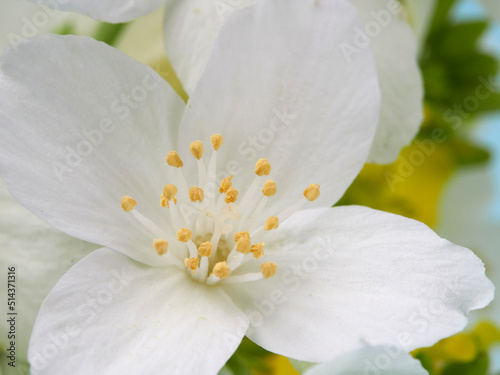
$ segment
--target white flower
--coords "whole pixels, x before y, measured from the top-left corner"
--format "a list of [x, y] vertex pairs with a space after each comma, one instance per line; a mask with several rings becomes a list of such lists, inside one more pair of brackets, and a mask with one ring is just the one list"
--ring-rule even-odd
[[[43, 6], [24, 1], [4, 1], [0, 3], [0, 52], [9, 46], [15, 46], [26, 41], [26, 39], [41, 34], [47, 33], [51, 30], [60, 30], [65, 26], [71, 25], [72, 31], [81, 35], [90, 35], [99, 23], [87, 17], [66, 12], [59, 12]], [[37, 0], [36, 3], [41, 3]]]
[[[407, 22], [403, 21], [405, 9], [395, 0], [349, 0], [356, 7], [365, 24], [356, 28], [356, 37], [343, 47], [345, 56], [349, 60], [363, 49], [373, 49], [382, 93], [382, 104], [377, 131], [368, 162], [385, 163], [393, 162], [398, 156], [401, 148], [409, 144], [417, 132], [423, 119], [423, 85], [417, 62], [417, 41]], [[124, 22], [149, 13], [166, 3], [164, 28], [164, 37], [167, 54], [187, 93], [191, 95], [204, 70], [210, 55], [216, 35], [225, 19], [235, 11], [242, 9], [256, 2], [256, 0], [104, 0], [98, 1], [82, 0], [45, 0], [47, 4], [63, 9], [83, 13], [95, 18], [110, 22]], [[313, 0], [305, 0], [313, 4]]]
[[[371, 49], [374, 55], [382, 94], [382, 104], [376, 136], [369, 157], [369, 162], [390, 163], [397, 159], [401, 148], [409, 144], [417, 132], [423, 119], [423, 85], [417, 61], [417, 42], [414, 34], [406, 22], [399, 18], [404, 14], [404, 9], [396, 0], [349, 0], [357, 9], [364, 23], [363, 27], [356, 28], [354, 41], [341, 46], [348, 60], [364, 49]], [[166, 52], [187, 93], [191, 94], [205, 68], [215, 37], [224, 20], [234, 11], [255, 3], [255, 0], [189, 0], [181, 1], [169, 0], [165, 12], [164, 33]]]
[[210, 59], [187, 105], [150, 69], [110, 47], [87, 38], [43, 36], [5, 54], [1, 60], [0, 89], [0, 172], [15, 197], [58, 229], [79, 238], [104, 246], [78, 263], [57, 284], [42, 306], [32, 337], [29, 357], [34, 374], [122, 373], [215, 374], [232, 354], [244, 335], [270, 351], [306, 361], [321, 362], [363, 345], [396, 344], [406, 351], [431, 344], [464, 328], [468, 310], [482, 308], [492, 299], [493, 291], [480, 260], [471, 252], [441, 239], [423, 224], [401, 217], [356, 206], [331, 208], [359, 172], [369, 152], [376, 127], [380, 98], [371, 51], [363, 50], [348, 63], [338, 45], [353, 40], [358, 23], [355, 8], [343, 1], [276, 0], [264, 1], [233, 15], [221, 29]]
[[[10, 304], [18, 314], [15, 332], [11, 331], [11, 327], [7, 319], [3, 319], [0, 328], [0, 348], [9, 350], [11, 341], [15, 341], [17, 367], [27, 360], [28, 344], [32, 329], [41, 304], [52, 288], [65, 272], [78, 261], [98, 246], [83, 242], [53, 229], [46, 223], [23, 207], [9, 195], [3, 182], [0, 180], [0, 225], [2, 229], [0, 235], [0, 268], [6, 276], [8, 267], [15, 267], [16, 279], [11, 284], [15, 290], [15, 305]], [[0, 297], [3, 301], [7, 301], [7, 286], [0, 290]], [[7, 360], [3, 355], [0, 361]], [[16, 337], [9, 337], [12, 332]]]
[[418, 41], [420, 54], [425, 46], [426, 39], [429, 28], [431, 24], [433, 14], [435, 10], [437, 2], [436, 0], [422, 0], [418, 1], [408, 0], [402, 0], [409, 14], [409, 18], [411, 19], [412, 26], [415, 31]]
[[366, 375], [370, 374], [385, 375], [428, 375], [428, 373], [422, 366], [419, 361], [413, 358], [407, 353], [402, 352], [400, 348], [396, 346], [365, 346], [360, 349], [348, 353], [316, 366], [303, 373], [303, 375]]

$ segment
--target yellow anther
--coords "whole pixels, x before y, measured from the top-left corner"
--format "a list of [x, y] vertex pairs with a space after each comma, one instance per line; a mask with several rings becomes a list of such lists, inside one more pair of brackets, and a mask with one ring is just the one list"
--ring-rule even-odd
[[246, 238], [250, 240], [250, 233], [247, 231], [240, 231], [235, 233], [234, 238], [235, 242], [237, 242], [242, 238]]
[[204, 199], [204, 193], [202, 189], [198, 187], [194, 186], [189, 189], [189, 197], [192, 202], [197, 202], [195, 201], [202, 202]]
[[214, 134], [211, 136], [211, 140], [214, 150], [216, 151], [222, 146], [223, 142], [223, 136], [219, 134]]
[[314, 183], [305, 188], [304, 195], [305, 196], [307, 200], [312, 201], [316, 200], [319, 197], [320, 193], [320, 187], [318, 184]]
[[236, 244], [236, 250], [241, 253], [246, 254], [250, 253], [251, 247], [251, 243], [249, 238], [245, 237], [240, 237]]
[[183, 242], [187, 242], [191, 239], [192, 231], [186, 228], [182, 228], [178, 230], [177, 235], [177, 240]]
[[265, 229], [267, 231], [278, 228], [279, 226], [279, 221], [278, 217], [274, 216], [270, 216], [266, 221], [264, 230]]
[[195, 158], [199, 160], [203, 156], [204, 152], [204, 147], [201, 141], [195, 141], [190, 144], [190, 150], [192, 154]]
[[178, 168], [183, 166], [183, 163], [180, 157], [176, 151], [170, 151], [167, 156], [166, 159], [167, 162], [169, 166], [175, 167]]
[[213, 274], [220, 279], [224, 279], [228, 277], [229, 277], [231, 269], [230, 268], [227, 264], [226, 261], [224, 261], [216, 263], [213, 269]]
[[226, 193], [225, 200], [226, 203], [234, 203], [237, 199], [239, 193], [238, 190], [232, 187], [230, 187], [227, 191]]
[[226, 193], [228, 190], [232, 185], [231, 179], [233, 178], [232, 174], [230, 177], [227, 177], [222, 180], [221, 183], [219, 191], [221, 193]]
[[262, 192], [265, 196], [270, 197], [276, 194], [277, 188], [276, 183], [272, 180], [267, 180], [264, 184], [263, 189], [262, 187]]
[[262, 243], [259, 243], [252, 245], [251, 250], [250, 250], [256, 259], [259, 259], [264, 253], [264, 247], [265, 243], [264, 242], [260, 242]]
[[241, 253], [246, 254], [250, 253], [251, 247], [250, 235], [248, 231], [242, 231], [240, 232], [236, 232], [234, 236], [234, 239], [236, 243], [236, 250]]
[[161, 206], [164, 207], [168, 206], [168, 202], [164, 195], [162, 194], [160, 197], [161, 202]]
[[199, 263], [199, 259], [197, 258], [186, 258], [184, 261], [185, 266], [193, 271], [195, 271], [198, 267]]
[[167, 253], [168, 243], [166, 240], [160, 239], [155, 239], [153, 242], [153, 247], [160, 256], [163, 255]]
[[271, 166], [270, 162], [266, 159], [264, 158], [262, 158], [258, 160], [255, 166], [255, 173], [259, 176], [269, 175], [269, 174], [271, 171]]
[[167, 201], [174, 199], [178, 191], [175, 185], [171, 184], [166, 184], [163, 190], [163, 194], [164, 198], [166, 198]]
[[198, 249], [198, 254], [203, 257], [203, 256], [208, 257], [212, 254], [213, 249], [213, 245], [211, 242], [207, 241], [208, 242], [201, 243]]
[[[160, 197], [161, 201], [161, 206], [164, 207], [168, 207], [166, 208], [170, 209], [169, 202], [165, 197], [163, 193]], [[173, 198], [174, 205], [175, 204], [177, 204], [177, 198]]]
[[275, 275], [276, 272], [278, 267], [275, 262], [267, 262], [269, 263], [264, 263], [260, 265], [260, 268], [263, 275], [265, 279], [267, 279]]
[[121, 207], [124, 211], [129, 212], [134, 209], [134, 208], [137, 204], [137, 203], [134, 199], [129, 196], [123, 196], [121, 199]]

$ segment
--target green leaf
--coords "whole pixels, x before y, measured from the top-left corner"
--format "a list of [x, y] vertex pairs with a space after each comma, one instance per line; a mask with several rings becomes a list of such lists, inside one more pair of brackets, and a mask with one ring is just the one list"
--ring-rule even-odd
[[434, 34], [439, 33], [441, 28], [448, 20], [450, 11], [458, 0], [436, 0], [435, 11], [433, 15], [429, 30], [429, 38], [432, 38]]
[[489, 363], [489, 359], [486, 353], [482, 353], [478, 358], [471, 362], [465, 363], [453, 363], [446, 366], [443, 371], [441, 375], [487, 375], [488, 371]]
[[64, 35], [68, 35], [72, 34], [75, 35], [76, 33], [76, 31], [74, 25], [71, 23], [67, 22], [61, 25], [57, 28], [52, 31], [53, 34]]
[[101, 22], [98, 27], [93, 36], [95, 40], [101, 41], [108, 44], [108, 45], [113, 46], [116, 42], [121, 33], [122, 33], [128, 24], [126, 23], [113, 24]]
[[477, 21], [457, 24], [452, 26], [446, 25], [444, 29], [436, 38], [434, 42], [434, 52], [448, 60], [459, 58], [467, 57], [469, 53], [476, 52], [477, 47], [481, 37], [488, 27], [488, 22], [484, 21]]
[[423, 368], [428, 371], [429, 375], [434, 375], [435, 373], [432, 363], [432, 361], [430, 357], [424, 353], [422, 352], [421, 352], [416, 355], [415, 354], [415, 358], [419, 360], [421, 363]]
[[236, 375], [250, 375], [252, 370], [258, 370], [265, 373], [269, 372], [269, 367], [266, 361], [270, 353], [248, 339], [244, 338], [237, 350], [228, 361], [223, 369], [227, 375], [227, 370]]
[[462, 166], [467, 165], [476, 165], [485, 163], [489, 161], [491, 156], [489, 151], [478, 145], [476, 145], [466, 140], [458, 138], [454, 138], [449, 142], [449, 146], [452, 148], [455, 158], [456, 156], [457, 164]]

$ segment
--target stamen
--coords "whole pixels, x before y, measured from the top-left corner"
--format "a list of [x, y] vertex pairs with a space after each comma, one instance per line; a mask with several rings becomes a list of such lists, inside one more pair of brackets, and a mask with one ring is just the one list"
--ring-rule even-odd
[[231, 189], [232, 184], [231, 180], [233, 177], [233, 175], [229, 176], [231, 177], [227, 177], [222, 180], [220, 186], [219, 191], [221, 194], [227, 192], [230, 187]]
[[262, 187], [262, 192], [266, 197], [270, 197], [276, 194], [277, 188], [277, 187], [276, 183], [272, 180], [267, 180], [264, 184], [263, 189]]
[[196, 159], [200, 160], [204, 153], [204, 147], [202, 142], [200, 141], [195, 141], [190, 144], [190, 150], [192, 154]]
[[260, 177], [256, 176], [248, 188], [243, 197], [240, 201], [239, 208], [240, 212], [244, 213], [243, 214], [243, 219], [240, 223], [240, 228], [244, 220], [248, 215], [249, 214], [248, 210], [248, 206], [256, 192], [258, 188]]
[[182, 197], [188, 196], [188, 186], [182, 170], [182, 168], [177, 168], [177, 178]]
[[[210, 242], [215, 245], [216, 249], [217, 248], [220, 238], [222, 234], [221, 229], [220, 220], [216, 220], [214, 224], [214, 228], [212, 236]], [[213, 253], [213, 256], [215, 256], [215, 253]]]
[[212, 254], [213, 248], [213, 244], [210, 242], [209, 241], [202, 243], [198, 248], [198, 254], [202, 257], [208, 257]]
[[227, 258], [228, 265], [233, 271], [239, 267], [241, 265], [247, 262], [250, 257], [247, 257], [246, 254], [236, 251], [236, 245], [235, 247], [230, 253]]
[[253, 255], [256, 258], [254, 259], [259, 259], [264, 253], [264, 247], [265, 243], [264, 242], [260, 242], [262, 243], [259, 243], [252, 245], [251, 250], [250, 250]]
[[163, 194], [164, 198], [168, 201], [174, 199], [178, 191], [176, 186], [172, 184], [168, 184], [164, 186]]
[[235, 242], [237, 242], [241, 239], [244, 238], [248, 238], [246, 239], [250, 240], [250, 233], [247, 231], [240, 231], [235, 233], [234, 238]]
[[[170, 205], [168, 200], [165, 197], [163, 193], [160, 197], [161, 202], [161, 206], [164, 207], [168, 207], [166, 208], [170, 209]], [[173, 198], [174, 205], [178, 204], [177, 203], [177, 198]]]
[[230, 187], [227, 191], [224, 199], [226, 203], [234, 203], [237, 199], [239, 193], [238, 190], [232, 187]]
[[269, 174], [271, 171], [271, 166], [270, 162], [266, 159], [264, 158], [262, 158], [258, 160], [255, 166], [255, 173], [259, 176], [269, 175]]
[[235, 233], [234, 238], [236, 245], [235, 247], [237, 251], [244, 254], [248, 254], [251, 250], [251, 246], [250, 235], [248, 231], [243, 231]]
[[190, 269], [194, 272], [198, 267], [199, 263], [199, 259], [197, 258], [186, 258], [184, 261], [185, 266]]
[[281, 212], [280, 212], [278, 216], [281, 220], [283, 222], [296, 212], [301, 209], [304, 204], [308, 202], [305, 198], [301, 198], [299, 201], [293, 204]]
[[200, 282], [204, 282], [207, 280], [209, 263], [209, 258], [207, 257], [202, 257], [201, 260], [198, 272], [198, 279]]
[[[216, 181], [217, 159], [217, 151], [222, 143], [222, 136], [214, 134], [211, 138], [214, 146], [214, 150], [212, 153], [208, 166], [207, 175], [207, 182], [204, 187], [205, 191], [209, 191], [211, 196], [213, 190], [215, 194], [216, 185]], [[210, 209], [214, 210], [215, 206], [215, 200], [210, 199]], [[220, 136], [220, 144], [214, 143], [214, 137]], [[216, 149], [215, 146], [218, 144], [218, 146]]]
[[320, 187], [318, 184], [314, 183], [305, 188], [304, 195], [305, 196], [307, 200], [312, 201], [316, 200], [319, 197], [320, 193]]
[[263, 278], [263, 274], [261, 272], [258, 272], [254, 273], [250, 273], [242, 275], [231, 276], [231, 277], [221, 281], [221, 284], [227, 285], [228, 284], [233, 284], [247, 282], [252, 282], [260, 280]]
[[159, 237], [168, 237], [163, 229], [160, 228], [153, 222], [148, 218], [137, 211], [137, 209], [135, 209], [131, 211], [131, 212], [135, 219], [140, 223], [147, 229]]
[[204, 163], [201, 159], [204, 153], [204, 147], [202, 142], [200, 141], [195, 141], [190, 143], [190, 150], [193, 156], [197, 159], [198, 163], [199, 179], [199, 186], [205, 186], [206, 182], [206, 176], [207, 174]]
[[184, 222], [185, 222], [184, 217], [181, 217], [175, 203], [177, 202], [176, 198], [174, 198], [174, 203], [175, 204], [170, 207], [169, 205], [169, 210], [172, 222], [173, 228], [178, 228], [182, 227]]
[[197, 202], [195, 201], [202, 202], [204, 199], [204, 193], [202, 189], [198, 187], [194, 186], [189, 189], [189, 197], [192, 203], [193, 202]]
[[282, 222], [288, 219], [292, 215], [296, 212], [301, 209], [303, 205], [309, 201], [313, 201], [319, 197], [320, 193], [320, 186], [317, 184], [311, 184], [305, 189], [304, 193], [304, 197], [281, 212], [280, 212], [278, 216]]
[[167, 252], [168, 245], [168, 241], [161, 239], [155, 239], [153, 242], [153, 247], [160, 256], [166, 254]]
[[192, 234], [191, 230], [190, 230], [186, 228], [182, 228], [178, 230], [177, 235], [177, 239], [178, 241], [187, 243], [191, 238]]
[[170, 151], [167, 156], [166, 159], [168, 165], [174, 167], [179, 168], [183, 166], [183, 163], [180, 157], [176, 151]]
[[[177, 151], [170, 151], [166, 157], [168, 165], [176, 168], [178, 180], [175, 184], [165, 184], [160, 200], [162, 207], [168, 207], [172, 222], [172, 230], [177, 230], [176, 239], [187, 246], [169, 242], [162, 238], [171, 238], [166, 232], [134, 209], [138, 202], [126, 195], [121, 200], [122, 209], [133, 214], [141, 224], [154, 233], [153, 247], [159, 256], [164, 256], [161, 261], [178, 267], [185, 271], [191, 270], [193, 279], [207, 284], [251, 282], [274, 276], [277, 271], [277, 265], [273, 262], [260, 264], [260, 272], [248, 273], [235, 272], [239, 267], [264, 255], [264, 242], [252, 244], [254, 234], [265, 229], [267, 231], [278, 228], [280, 223], [284, 220], [281, 216], [270, 216], [257, 231], [247, 223], [262, 219], [257, 217], [261, 214], [268, 199], [277, 194], [277, 186], [274, 180], [261, 178], [271, 173], [271, 164], [266, 158], [260, 158], [255, 165], [255, 175], [251, 184], [245, 188], [240, 196], [239, 191], [232, 186], [232, 175], [223, 179], [220, 184], [220, 195], [216, 198], [212, 196], [216, 187], [217, 153], [223, 143], [223, 136], [219, 134], [212, 134], [211, 139], [213, 151], [207, 167], [204, 159], [204, 144], [200, 141], [191, 142], [189, 148], [192, 155], [198, 160], [199, 184], [189, 187], [182, 171], [183, 163]], [[317, 199], [319, 195], [319, 185], [313, 183], [304, 191], [304, 195], [301, 199], [302, 204]], [[190, 215], [182, 210], [183, 206], [176, 206], [178, 197], [184, 203], [187, 197], [194, 204], [195, 210], [192, 221]], [[198, 247], [191, 238], [210, 238], [210, 241], [203, 242]], [[228, 236], [234, 232], [234, 245]], [[261, 185], [263, 196], [257, 197]], [[252, 235], [248, 232], [241, 229], [252, 228]], [[232, 276], [231, 272], [240, 274]], [[226, 248], [232, 244], [232, 248]]]
[[270, 197], [264, 196], [259, 203], [257, 207], [254, 211], [250, 216], [250, 220], [252, 220], [252, 221], [256, 218], [260, 217], [260, 215], [264, 208], [269, 198]]
[[170, 209], [169, 204], [167, 200], [163, 194], [160, 196], [161, 206], [164, 207], [168, 206], [168, 209], [169, 207]]
[[211, 136], [211, 140], [214, 150], [217, 151], [222, 146], [223, 142], [223, 136], [219, 134], [214, 134]]
[[226, 262], [227, 261], [224, 261], [216, 263], [213, 269], [213, 273], [217, 278], [221, 279], [225, 279], [229, 277], [231, 269], [229, 267]]
[[278, 217], [274, 216], [270, 216], [266, 221], [264, 229], [267, 231], [274, 229], [277, 229], [279, 226], [279, 221]]
[[129, 196], [123, 196], [121, 199], [121, 207], [124, 211], [129, 212], [134, 209], [134, 208], [137, 204], [137, 203], [134, 199]]
[[237, 241], [236, 246], [236, 250], [241, 253], [246, 254], [250, 253], [251, 249], [251, 243], [249, 238], [245, 237], [242, 237]]
[[267, 279], [275, 275], [276, 272], [278, 267], [275, 262], [267, 262], [269, 263], [264, 263], [260, 265], [260, 268], [263, 275], [265, 279]]
[[196, 246], [193, 241], [190, 240], [187, 242], [188, 250], [190, 258], [197, 258], [198, 256], [198, 251], [196, 247]]
[[[257, 161], [255, 168], [255, 172], [257, 176], [253, 181], [247, 190], [239, 206], [240, 209], [243, 214], [243, 217], [240, 223], [240, 227], [249, 215], [250, 214], [248, 205], [253, 198], [258, 188], [260, 177], [269, 175], [271, 171], [271, 163], [266, 159], [262, 158]], [[270, 185], [268, 182], [268, 186]]]

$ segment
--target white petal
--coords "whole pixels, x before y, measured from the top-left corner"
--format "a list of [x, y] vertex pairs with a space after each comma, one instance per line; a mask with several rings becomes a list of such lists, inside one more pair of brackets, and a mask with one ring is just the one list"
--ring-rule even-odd
[[420, 53], [424, 50], [424, 44], [425, 44], [428, 31], [437, 2], [434, 0], [424, 0], [418, 1], [408, 0], [404, 0], [403, 2], [406, 8], [409, 13], [409, 19], [411, 20], [412, 26], [415, 31], [419, 45], [419, 49]]
[[321, 364], [305, 372], [304, 375], [366, 375], [370, 373], [380, 375], [428, 375], [428, 371], [424, 370], [420, 362], [409, 355], [396, 346], [365, 346], [360, 349], [335, 358], [323, 364]]
[[261, 346], [271, 351], [301, 360], [313, 362], [321, 362], [347, 351], [357, 349], [364, 342], [373, 345], [397, 345], [406, 351], [430, 345], [461, 330], [466, 324], [468, 311], [485, 307], [493, 297], [493, 285], [485, 276], [483, 263], [469, 250], [455, 245], [439, 237], [424, 224], [400, 216], [355, 206], [308, 210], [297, 213], [279, 228], [281, 240], [275, 243], [275, 251], [270, 242], [265, 256], [260, 259], [264, 262], [273, 260], [278, 266], [278, 273], [272, 278], [258, 282], [246, 289], [233, 287], [227, 289], [233, 300], [250, 316], [251, 324], [247, 336]]
[[[137, 208], [165, 230], [169, 228], [168, 214], [160, 210], [159, 197], [167, 180], [167, 167], [164, 157], [172, 147], [185, 104], [154, 71], [110, 47], [85, 37], [43, 35], [8, 51], [2, 57], [0, 79], [0, 128], [2, 135], [0, 142], [0, 171], [12, 195], [32, 211], [60, 230], [81, 239], [116, 249], [147, 263], [157, 262], [158, 257], [151, 246], [154, 235], [121, 209], [120, 197], [130, 195], [139, 202]], [[34, 66], [25, 61], [38, 61]], [[122, 100], [129, 101], [130, 105], [123, 104]]]
[[208, 287], [192, 281], [186, 273], [173, 268], [155, 268], [144, 266], [110, 249], [102, 249], [94, 252], [76, 265], [61, 279], [44, 303], [36, 323], [30, 345], [29, 356], [33, 374], [121, 374], [125, 375], [148, 374], [188, 374], [215, 375], [236, 349], [245, 333], [248, 325], [248, 320], [221, 289]]
[[164, 24], [164, 40], [166, 51], [170, 61], [186, 92], [191, 95], [208, 61], [216, 35], [224, 21], [230, 14], [254, 3], [255, 0], [224, 1], [204, 0], [184, 0], [180, 1], [167, 1]]
[[[394, 9], [395, 0], [351, 0], [358, 10], [365, 24], [365, 28], [359, 31], [371, 40], [370, 44], [375, 58], [382, 95], [382, 106], [376, 135], [369, 157], [369, 161], [379, 163], [390, 163], [396, 160], [400, 151], [404, 146], [408, 145], [417, 133], [423, 119], [423, 84], [417, 60], [417, 41], [414, 33], [406, 22], [398, 18], [405, 9], [402, 5]], [[364, 41], [360, 41], [356, 46], [360, 48], [368, 48]]]
[[[27, 360], [27, 354], [29, 339], [35, 319], [42, 302], [59, 279], [71, 266], [97, 247], [66, 235], [53, 229], [46, 223], [23, 207], [13, 198], [8, 194], [4, 184], [0, 180], [0, 225], [2, 229], [0, 235], [0, 268], [7, 274], [8, 267], [16, 266], [16, 280], [12, 283], [16, 288], [16, 311], [22, 314], [22, 324], [17, 325], [16, 355], [18, 360]], [[0, 327], [0, 346], [9, 347], [8, 332], [10, 327], [8, 322], [4, 319]], [[7, 302], [7, 284], [0, 292], [1, 299]]]
[[102, 21], [114, 23], [126, 22], [147, 14], [153, 12], [166, 2], [163, 0], [77, 0], [27, 0], [29, 1], [43, 4], [51, 7], [57, 10], [68, 11], [80, 13]]
[[[4, 1], [0, 3], [0, 51], [2, 51], [8, 46], [16, 42], [22, 38], [23, 25], [26, 29], [28, 27], [23, 24], [22, 20], [27, 19], [28, 21], [32, 19], [36, 13], [42, 10], [39, 5], [30, 3], [25, 1]], [[38, 27], [36, 31], [43, 32], [49, 27], [53, 27], [54, 17], [51, 17], [46, 26], [40, 29]]]
[[365, 162], [376, 126], [380, 99], [374, 63], [369, 49], [365, 49], [348, 63], [340, 46], [346, 42], [352, 43], [355, 27], [359, 26], [359, 19], [353, 6], [342, 0], [278, 0], [260, 2], [231, 15], [220, 30], [209, 62], [189, 102], [179, 135], [179, 150], [187, 150], [189, 142], [198, 139], [206, 142], [213, 133], [221, 133], [225, 138], [220, 154], [219, 172], [236, 175], [233, 181], [236, 187], [245, 187], [252, 181], [255, 162], [261, 157], [268, 158], [274, 168], [269, 177], [277, 182], [280, 198], [274, 206], [276, 211], [291, 203], [283, 195], [300, 198], [305, 187], [314, 182], [322, 184], [322, 194], [316, 204], [329, 206], [339, 199]]

